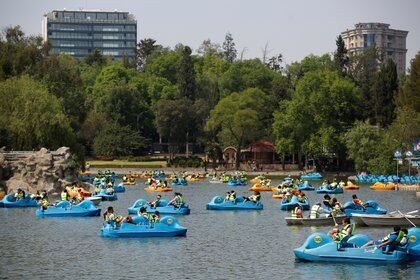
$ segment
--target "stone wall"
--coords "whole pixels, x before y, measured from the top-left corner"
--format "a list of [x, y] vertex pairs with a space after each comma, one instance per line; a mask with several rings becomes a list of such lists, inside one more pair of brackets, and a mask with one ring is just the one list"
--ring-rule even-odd
[[78, 183], [76, 171], [69, 167], [69, 160], [71, 156], [69, 147], [62, 147], [52, 152], [43, 147], [39, 151], [33, 152], [10, 152], [0, 151], [0, 180], [6, 188], [8, 192], [13, 191], [20, 188], [30, 193], [34, 193], [37, 191], [45, 190], [49, 193], [55, 193], [59, 192], [69, 184]]

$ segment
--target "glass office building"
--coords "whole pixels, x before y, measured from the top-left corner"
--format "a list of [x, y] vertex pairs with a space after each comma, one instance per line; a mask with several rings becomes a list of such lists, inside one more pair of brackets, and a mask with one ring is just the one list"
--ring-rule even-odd
[[104, 55], [119, 59], [124, 57], [133, 58], [137, 40], [137, 22], [133, 15], [126, 12], [87, 11], [81, 10], [74, 11], [64, 10], [54, 10], [44, 15], [42, 23], [42, 33], [44, 40], [50, 41], [52, 53], [65, 53], [73, 56], [79, 58], [83, 57], [97, 49]]

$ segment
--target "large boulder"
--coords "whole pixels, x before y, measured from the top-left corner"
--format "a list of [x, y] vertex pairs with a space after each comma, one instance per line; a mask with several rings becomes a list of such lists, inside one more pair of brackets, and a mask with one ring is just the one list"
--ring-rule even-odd
[[[31, 193], [44, 190], [50, 193], [58, 193], [68, 185], [71, 184], [78, 183], [76, 171], [70, 168], [68, 162], [71, 157], [70, 149], [67, 147], [62, 147], [53, 152], [51, 152], [45, 148], [43, 148], [36, 152], [30, 153], [18, 153], [8, 154], [7, 157], [0, 151], [0, 180], [5, 179], [4, 174], [4, 168], [7, 164], [8, 169], [12, 176], [6, 183], [7, 188], [14, 192], [17, 188], [21, 188]], [[8, 158], [10, 162], [6, 162]]]

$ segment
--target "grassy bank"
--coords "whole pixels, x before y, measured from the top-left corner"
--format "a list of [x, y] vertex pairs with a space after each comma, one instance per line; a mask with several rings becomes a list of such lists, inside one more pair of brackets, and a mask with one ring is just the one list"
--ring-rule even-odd
[[91, 167], [96, 168], [162, 168], [167, 166], [167, 162], [165, 161], [154, 161], [146, 162], [138, 161], [140, 162], [132, 161], [119, 160], [107, 161], [103, 161], [95, 160], [89, 161], [90, 160], [86, 161], [89, 163]]

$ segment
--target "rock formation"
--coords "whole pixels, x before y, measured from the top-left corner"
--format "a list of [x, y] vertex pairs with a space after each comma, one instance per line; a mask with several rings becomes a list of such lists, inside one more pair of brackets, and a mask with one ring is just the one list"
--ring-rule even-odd
[[76, 170], [71, 165], [71, 156], [70, 149], [66, 147], [62, 147], [52, 152], [43, 147], [39, 151], [33, 152], [5, 152], [0, 150], [0, 181], [5, 181], [5, 186], [8, 192], [13, 191], [20, 188], [30, 193], [34, 193], [37, 191], [45, 190], [49, 193], [55, 193], [59, 192], [67, 186], [72, 184], [79, 183], [77, 177]]

